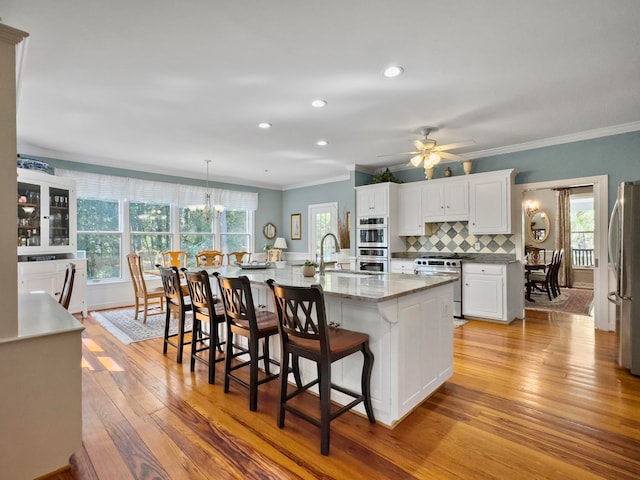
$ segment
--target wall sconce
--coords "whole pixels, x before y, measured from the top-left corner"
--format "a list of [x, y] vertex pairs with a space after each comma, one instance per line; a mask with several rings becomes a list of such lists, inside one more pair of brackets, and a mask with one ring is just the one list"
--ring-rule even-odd
[[525, 212], [528, 217], [533, 217], [533, 216], [539, 209], [539, 205], [538, 201], [532, 200], [528, 200], [525, 204], [524, 208]]

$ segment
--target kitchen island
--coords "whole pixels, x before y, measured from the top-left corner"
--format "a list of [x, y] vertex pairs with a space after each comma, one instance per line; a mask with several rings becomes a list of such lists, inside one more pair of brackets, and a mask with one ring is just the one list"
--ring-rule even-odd
[[[377, 422], [392, 427], [444, 383], [453, 374], [453, 356], [452, 279], [448, 277], [421, 277], [396, 274], [365, 274], [346, 271], [327, 271], [324, 276], [303, 277], [300, 266], [281, 269], [247, 270], [236, 267], [224, 267], [207, 270], [229, 276], [246, 275], [251, 281], [255, 304], [272, 309], [271, 293], [266, 283], [270, 278], [281, 284], [303, 286], [319, 284], [324, 288], [328, 320], [346, 329], [369, 333], [370, 347], [375, 357], [371, 381], [372, 403]], [[354, 355], [332, 364], [332, 382], [360, 392], [361, 356]], [[305, 380], [316, 374], [314, 365], [301, 361], [301, 372]], [[332, 400], [343, 404], [350, 400], [338, 392], [332, 391]], [[274, 356], [279, 356], [279, 344], [270, 344]], [[354, 408], [364, 415], [362, 404]]]

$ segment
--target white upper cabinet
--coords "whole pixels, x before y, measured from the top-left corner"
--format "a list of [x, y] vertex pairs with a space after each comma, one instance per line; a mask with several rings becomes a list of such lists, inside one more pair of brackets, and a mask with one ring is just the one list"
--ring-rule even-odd
[[422, 211], [422, 184], [417, 182], [412, 183], [399, 185], [398, 196], [398, 234], [402, 236], [417, 236], [424, 235], [424, 223]]
[[76, 242], [76, 204], [75, 181], [30, 170], [18, 169], [17, 198], [17, 205], [18, 255], [52, 253], [75, 253], [77, 249]]
[[423, 183], [422, 198], [422, 206], [423, 222], [460, 221], [466, 221], [469, 217], [469, 180], [466, 178], [455, 179], [447, 178], [434, 181], [434, 180]]
[[382, 216], [387, 217], [389, 214], [389, 183], [381, 183], [383, 184], [378, 184], [362, 186], [357, 188], [356, 202], [357, 214], [358, 217], [374, 216]]
[[503, 171], [483, 173], [474, 175], [470, 178], [469, 191], [470, 212], [468, 229], [470, 234], [512, 234], [511, 193], [515, 174], [515, 170], [503, 170]]

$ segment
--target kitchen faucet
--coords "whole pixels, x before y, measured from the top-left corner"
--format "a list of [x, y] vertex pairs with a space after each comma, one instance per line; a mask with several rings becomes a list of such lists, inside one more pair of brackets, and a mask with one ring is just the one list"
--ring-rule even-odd
[[325, 239], [329, 236], [333, 238], [335, 243], [336, 250], [337, 252], [340, 248], [338, 240], [335, 235], [331, 233], [327, 233], [322, 237], [320, 245], [320, 257], [319, 274], [324, 276], [325, 272], [324, 251], [324, 243]]

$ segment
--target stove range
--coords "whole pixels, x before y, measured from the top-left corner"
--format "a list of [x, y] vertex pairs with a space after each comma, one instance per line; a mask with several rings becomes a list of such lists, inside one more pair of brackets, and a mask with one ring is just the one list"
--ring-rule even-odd
[[440, 275], [456, 277], [456, 281], [453, 285], [453, 313], [455, 318], [463, 318], [462, 311], [462, 260], [466, 257], [455, 253], [439, 253], [435, 254], [427, 254], [421, 258], [414, 259], [415, 273], [420, 276]]

